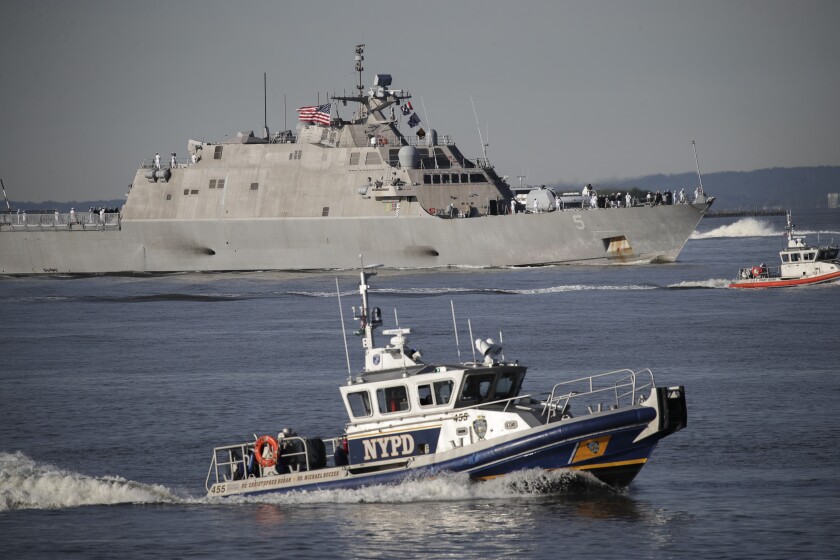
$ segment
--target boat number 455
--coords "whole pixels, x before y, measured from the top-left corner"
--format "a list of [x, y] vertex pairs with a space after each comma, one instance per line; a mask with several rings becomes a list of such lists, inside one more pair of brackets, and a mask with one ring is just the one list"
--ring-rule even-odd
[[585, 229], [585, 224], [584, 224], [582, 215], [578, 214], [573, 215], [573, 220], [575, 224], [577, 229], [581, 230]]

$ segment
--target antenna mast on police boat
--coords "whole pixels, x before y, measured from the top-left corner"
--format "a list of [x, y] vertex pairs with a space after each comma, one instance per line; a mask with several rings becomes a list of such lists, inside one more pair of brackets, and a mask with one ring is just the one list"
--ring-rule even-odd
[[348, 377], [347, 381], [349, 385], [352, 381], [352, 373], [349, 356], [349, 352], [344, 321], [343, 313], [343, 309], [341, 303], [341, 298], [339, 285], [337, 277], [335, 278], [339, 309], [340, 311], [340, 317], [346, 357], [348, 373]]

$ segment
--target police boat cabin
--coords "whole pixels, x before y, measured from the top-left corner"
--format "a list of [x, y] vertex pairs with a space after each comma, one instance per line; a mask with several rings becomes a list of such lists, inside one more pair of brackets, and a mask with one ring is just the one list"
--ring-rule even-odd
[[781, 263], [779, 267], [769, 267], [762, 263], [756, 266], [741, 268], [735, 280], [729, 284], [729, 288], [762, 288], [787, 287], [832, 282], [840, 279], [840, 261], [837, 256], [840, 249], [835, 243], [825, 246], [813, 247], [806, 244], [804, 236], [795, 235], [795, 227], [792, 222], [790, 210], [788, 211], [786, 228], [787, 246], [779, 252]]
[[687, 414], [683, 387], [657, 387], [650, 369], [613, 371], [561, 381], [542, 395], [520, 395], [527, 367], [504, 359], [501, 346], [490, 339], [476, 339], [474, 360], [466, 363], [428, 364], [409, 344], [410, 328], [394, 328], [381, 331], [390, 340], [383, 346], [376, 346], [375, 330], [383, 324], [379, 308], [368, 308], [368, 281], [375, 271], [362, 269], [359, 289], [363, 305], [354, 311], [365, 352], [364, 370], [339, 388], [349, 419], [342, 434], [332, 437], [304, 437], [287, 428], [251, 441], [214, 448], [206, 482], [208, 496], [224, 496], [271, 492], [359, 487], [394, 482], [406, 478], [446, 472], [465, 473], [477, 481], [525, 469], [585, 469], [606, 483], [626, 487], [645, 464], [658, 441], [686, 426]]

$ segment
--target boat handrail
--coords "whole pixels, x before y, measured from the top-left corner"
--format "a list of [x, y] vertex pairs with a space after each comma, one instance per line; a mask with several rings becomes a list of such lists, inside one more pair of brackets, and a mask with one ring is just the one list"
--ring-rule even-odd
[[[204, 486], [209, 492], [213, 485], [222, 482], [235, 480], [235, 475], [241, 465], [244, 478], [255, 477], [246, 473], [248, 453], [253, 451], [255, 442], [240, 443], [213, 448], [213, 454]], [[289, 436], [279, 432], [276, 437], [281, 446], [286, 442], [298, 441], [301, 446], [299, 451], [289, 451], [286, 447], [279, 456], [283, 458], [303, 457], [307, 468], [301, 470], [300, 466], [285, 465], [293, 472], [308, 471], [312, 470], [309, 459], [309, 441], [305, 438], [297, 436]], [[307, 438], [311, 439], [320, 439], [325, 445], [329, 444], [333, 449], [325, 451], [327, 461], [334, 457], [336, 447], [340, 438], [336, 438]], [[261, 472], [261, 476], [266, 476], [270, 473]], [[219, 453], [223, 455], [221, 461]], [[233, 451], [239, 452], [236, 456]], [[226, 468], [229, 475], [225, 474]], [[211, 478], [216, 481], [211, 483]]]
[[[781, 277], [781, 266], [768, 266], [753, 266], [740, 268], [736, 280], [740, 280], [756, 278], [776, 278]], [[755, 274], [756, 269], [760, 269], [758, 275]]]
[[[239, 444], [229, 445], [214, 448], [212, 457], [205, 483], [205, 488], [209, 491], [212, 486], [224, 480], [233, 480], [237, 467], [241, 464], [244, 469], [248, 449], [253, 447], [253, 443], [243, 443]], [[229, 479], [224, 476], [220, 477], [219, 468], [229, 468], [231, 474]], [[219, 453], [227, 452], [227, 460], [223, 461], [219, 461]], [[232, 452], [236, 450], [239, 450], [239, 456], [235, 457]], [[215, 475], [215, 482], [211, 484], [211, 476]]]
[[[656, 387], [653, 372], [648, 368], [637, 371], [623, 369], [582, 377], [558, 383], [553, 387], [548, 397], [543, 403], [542, 415], [551, 416], [556, 414], [558, 410], [565, 411], [571, 400], [612, 391], [614, 395], [614, 405], [619, 408], [624, 400], [629, 400], [630, 405], [636, 404], [641, 399], [642, 393], [645, 389]], [[613, 378], [621, 374], [625, 374], [613, 383], [595, 387], [596, 383], [606, 378]], [[582, 390], [571, 390], [576, 385], [583, 385]], [[560, 392], [561, 387], [570, 389], [566, 392]]]

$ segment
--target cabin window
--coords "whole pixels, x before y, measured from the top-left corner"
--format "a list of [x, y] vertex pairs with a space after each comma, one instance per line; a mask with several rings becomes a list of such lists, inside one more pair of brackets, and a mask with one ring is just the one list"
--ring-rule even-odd
[[460, 174], [452, 174], [451, 179], [453, 180], [450, 182], [455, 183], [459, 183], [460, 181]]
[[444, 174], [440, 177], [442, 177], [442, 183], [447, 184], [450, 182], [450, 175], [448, 174]]
[[367, 391], [360, 392], [349, 393], [347, 396], [347, 401], [354, 417], [364, 417], [371, 416], [372, 412], [369, 395]]
[[190, 194], [195, 195], [197, 195], [199, 191], [197, 190], [199, 189], [192, 189], [190, 192]]
[[486, 177], [482, 174], [478, 173], [473, 173], [469, 175], [470, 181], [470, 182], [475, 183], [484, 183], [488, 182]]
[[218, 182], [214, 179], [211, 179], [209, 182], [209, 188], [211, 189], [215, 189], [216, 187], [216, 182]]
[[359, 152], [352, 152], [350, 155], [350, 165], [357, 165], [359, 164], [360, 154]]
[[432, 179], [430, 174], [424, 174], [424, 184], [428, 184], [427, 185], [432, 183]]
[[441, 176], [437, 174], [436, 174], [432, 176], [433, 184], [440, 184], [441, 182]]
[[436, 382], [433, 384], [426, 384], [418, 386], [418, 397], [421, 406], [441, 406], [449, 403], [454, 383], [450, 380]]
[[167, 194], [166, 196], [166, 200], [171, 200], [172, 196], [171, 194]]
[[465, 377], [464, 383], [460, 399], [465, 405], [476, 404], [489, 400], [495, 378], [495, 374], [490, 373], [486, 374], [470, 374]]
[[468, 174], [464, 173], [465, 174], [461, 174], [461, 183], [467, 183], [469, 182], [469, 178]]
[[225, 186], [226, 180], [224, 179], [218, 179], [217, 182], [217, 189], [223, 189]]
[[523, 376], [519, 373], [511, 371], [499, 374], [498, 379], [494, 373], [482, 373], [468, 374], [465, 378], [459, 399], [458, 406], [470, 406], [486, 402], [508, 399], [514, 397], [518, 394]]
[[419, 402], [421, 406], [432, 406], [435, 404], [433, 399], [433, 395], [431, 385], [422, 385], [418, 387], [418, 396]]
[[789, 262], [789, 255], [787, 254], [782, 254], [782, 262], [786, 263]]
[[223, 146], [216, 146], [214, 152], [214, 159], [218, 160], [222, 158]]
[[814, 260], [815, 254], [815, 252], [809, 252], [804, 255], [806, 261], [807, 260]]
[[450, 379], [446, 381], [440, 381], [434, 383], [436, 403], [440, 405], [449, 403], [451, 397], [454, 384]]
[[514, 372], [508, 372], [500, 375], [496, 383], [494, 395], [494, 400], [500, 400], [514, 397], [518, 391], [518, 383], [519, 375]]
[[322, 217], [327, 217], [329, 214], [329, 207], [323, 207], [322, 210]]
[[817, 260], [832, 260], [836, 258], [838, 253], [838, 249], [828, 248], [829, 249], [820, 250], [817, 256]]
[[800, 259], [800, 255], [797, 253], [792, 253], [791, 256], [791, 262], [799, 262]]
[[390, 387], [377, 390], [377, 400], [379, 407], [379, 412], [385, 414], [400, 412], [409, 410], [408, 397], [406, 387], [401, 385], [401, 386]]
[[184, 189], [183, 194], [185, 195], [189, 195], [189, 189]]
[[259, 186], [259, 184], [257, 183], [251, 183], [250, 188], [250, 190], [254, 191], [258, 190]]

